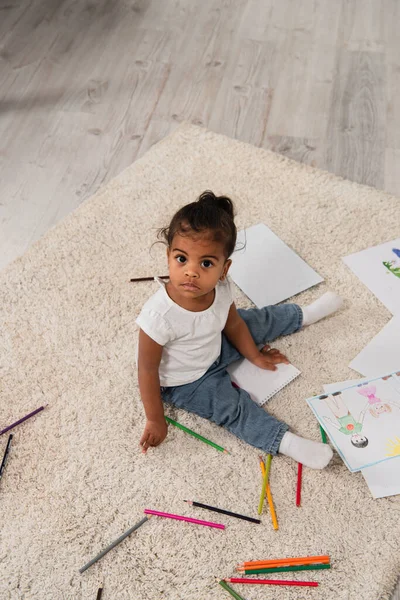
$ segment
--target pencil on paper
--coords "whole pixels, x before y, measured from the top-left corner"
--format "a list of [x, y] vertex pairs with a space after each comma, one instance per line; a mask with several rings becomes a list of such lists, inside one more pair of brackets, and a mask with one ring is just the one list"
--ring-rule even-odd
[[311, 570], [319, 570], [330, 569], [331, 567], [330, 563], [325, 564], [315, 564], [303, 565], [285, 566], [265, 568], [243, 569], [239, 569], [237, 570], [246, 575], [250, 574], [254, 575], [259, 574], [263, 574], [283, 572], [293, 572]]
[[321, 425], [318, 427], [320, 427], [320, 431], [322, 440], [323, 443], [327, 443], [327, 439], [325, 430], [323, 429]]
[[184, 500], [184, 501], [193, 506], [205, 509], [237, 518], [251, 522], [260, 524], [262, 520], [251, 517], [232, 512], [227, 510], [211, 506], [194, 501]]
[[143, 525], [150, 518], [146, 516], [123, 534], [103, 550], [96, 556], [85, 565], [78, 570], [81, 574], [100, 559], [112, 549], [120, 543], [128, 536], [133, 532]]
[[5, 451], [0, 468], [0, 479], [1, 479], [3, 472], [5, 468], [6, 463], [10, 448], [13, 436], [14, 435], [10, 434], [8, 439]]
[[230, 587], [224, 580], [221, 580], [217, 582], [236, 600], [244, 600], [242, 596], [241, 596]]
[[298, 463], [298, 470], [297, 481], [296, 500], [296, 506], [299, 507], [301, 503], [301, 493], [302, 473], [302, 463]]
[[32, 417], [44, 409], [47, 405], [43, 406], [42, 406], [28, 414], [22, 418], [0, 431], [0, 435], [1, 435], [7, 432], [26, 420]]
[[[267, 484], [266, 491], [266, 495], [269, 506], [270, 511], [274, 530], [278, 530], [279, 528], [275, 510], [273, 502], [273, 500], [269, 482]], [[265, 465], [263, 460], [261, 456], [259, 456], [261, 472], [262, 472], [262, 476], [264, 477], [265, 473]]]
[[268, 585], [289, 586], [317, 587], [320, 584], [317, 582], [282, 580], [255, 579], [240, 578], [230, 578], [225, 580], [231, 583], [244, 584], [264, 584]]
[[145, 514], [153, 515], [178, 520], [184, 521], [195, 524], [221, 529], [225, 529], [225, 525], [217, 523], [205, 521], [179, 515], [167, 513], [150, 509], [144, 509]]
[[268, 482], [270, 467], [271, 467], [272, 455], [268, 454], [266, 461], [265, 468], [265, 474], [264, 474], [262, 487], [260, 499], [258, 509], [258, 514], [261, 514], [262, 512], [264, 500], [266, 493], [266, 489]]
[[[155, 277], [154, 276], [152, 277], [146, 277], [132, 278], [131, 277], [130, 282], [137, 282], [150, 281], [154, 281]], [[169, 276], [159, 276], [159, 279], [169, 279]]]
[[229, 454], [227, 450], [195, 432], [176, 421], [165, 415], [166, 422], [173, 425], [176, 427], [209, 445], [222, 452]]

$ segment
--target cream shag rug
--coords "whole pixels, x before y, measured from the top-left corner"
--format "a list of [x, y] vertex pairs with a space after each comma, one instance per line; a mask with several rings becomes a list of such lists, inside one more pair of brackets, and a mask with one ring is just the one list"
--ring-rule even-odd
[[[257, 450], [241, 442], [217, 426], [182, 411], [168, 411], [171, 416], [231, 451], [227, 456], [171, 427], [167, 440], [144, 456], [137, 447], [144, 423], [135, 370], [136, 316], [147, 297], [157, 289], [157, 283], [129, 283], [131, 277], [166, 274], [165, 247], [152, 246], [157, 228], [167, 224], [172, 213], [207, 188], [234, 198], [239, 229], [263, 221], [326, 279], [324, 283], [295, 297], [300, 304], [312, 301], [329, 289], [343, 295], [347, 305], [339, 314], [276, 343], [302, 371], [302, 376], [269, 402], [269, 411], [289, 423], [295, 432], [319, 440], [319, 428], [304, 399], [323, 390], [321, 384], [356, 377], [347, 364], [390, 319], [388, 311], [341, 262], [344, 255], [398, 237], [398, 205], [393, 197], [197, 127], [184, 124], [75, 211], [0, 274], [1, 349], [1, 390], [0, 429], [43, 404], [49, 406], [36, 417], [15, 429], [11, 453], [0, 486], [1, 536], [0, 563], [0, 598], [5, 599], [95, 599], [99, 583], [104, 583], [103, 599], [172, 600], [228, 599], [227, 593], [215, 583], [215, 578], [234, 576], [234, 565], [245, 560], [324, 554], [332, 555], [332, 570], [274, 577], [320, 581], [319, 589], [234, 586], [249, 600], [268, 599], [381, 600], [388, 598], [400, 571], [400, 496], [373, 501], [361, 474], [350, 474], [337, 455], [325, 472], [303, 469], [302, 508], [295, 506], [296, 463], [279, 456], [272, 461], [271, 483], [280, 529], [274, 532], [266, 508], [260, 526], [191, 508], [182, 500], [191, 499], [256, 516], [261, 484]], [[226, 523], [226, 532], [154, 517], [81, 576], [78, 569], [142, 517], [144, 507]], [[248, 308], [251, 302], [238, 290], [237, 305]], [[1, 454], [6, 444], [6, 434], [0, 438]]]

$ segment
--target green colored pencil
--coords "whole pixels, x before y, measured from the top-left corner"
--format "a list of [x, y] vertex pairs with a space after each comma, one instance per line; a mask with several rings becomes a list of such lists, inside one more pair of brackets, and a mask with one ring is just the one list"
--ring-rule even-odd
[[320, 430], [321, 434], [322, 442], [326, 444], [327, 443], [327, 439], [325, 431], [320, 424]]
[[263, 480], [262, 488], [258, 509], [258, 514], [260, 514], [261, 515], [263, 507], [264, 499], [266, 494], [266, 490], [268, 482], [269, 475], [271, 464], [272, 459], [272, 455], [268, 454], [266, 461], [265, 468], [265, 474]]
[[282, 572], [287, 572], [309, 570], [316, 570], [327, 569], [331, 568], [331, 564], [312, 564], [310, 565], [300, 565], [281, 567], [267, 568], [256, 570], [250, 570], [248, 569], [240, 572], [247, 575]]
[[227, 450], [195, 432], [181, 424], [175, 421], [167, 416], [165, 416], [167, 423], [171, 424], [191, 435], [196, 438], [213, 447], [221, 452], [229, 454]]
[[241, 596], [236, 592], [224, 581], [220, 580], [219, 583], [235, 600], [244, 600], [242, 596]]

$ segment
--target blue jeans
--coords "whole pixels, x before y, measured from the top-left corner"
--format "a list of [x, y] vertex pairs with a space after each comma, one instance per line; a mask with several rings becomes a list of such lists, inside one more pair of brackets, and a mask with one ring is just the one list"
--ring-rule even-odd
[[[194, 413], [223, 427], [244, 441], [270, 454], [276, 455], [282, 438], [289, 426], [275, 418], [254, 402], [245, 390], [233, 387], [226, 366], [243, 357], [222, 333], [221, 354], [201, 378], [191, 383], [179, 386], [161, 388], [162, 397], [165, 402]], [[302, 327], [303, 315], [301, 308], [294, 303], [277, 306], [270, 306], [259, 309], [237, 310], [246, 323], [256, 344], [263, 344], [271, 341], [282, 335], [287, 335], [297, 331]]]

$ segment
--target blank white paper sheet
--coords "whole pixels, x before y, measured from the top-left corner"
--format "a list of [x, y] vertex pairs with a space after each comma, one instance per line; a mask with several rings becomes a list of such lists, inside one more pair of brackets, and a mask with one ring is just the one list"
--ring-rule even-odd
[[367, 345], [354, 359], [348, 366], [363, 375], [367, 375], [371, 377], [378, 376], [380, 373], [400, 371], [400, 315], [391, 319], [387, 324]]
[[260, 223], [244, 230], [239, 231], [237, 241], [240, 249], [233, 254], [229, 275], [238, 286], [258, 308], [279, 303], [323, 281], [322, 277], [315, 271], [264, 224]]

